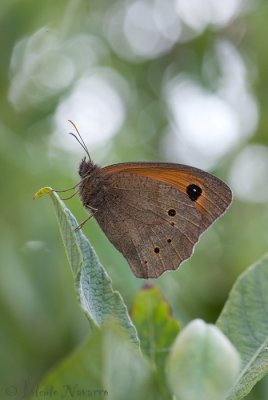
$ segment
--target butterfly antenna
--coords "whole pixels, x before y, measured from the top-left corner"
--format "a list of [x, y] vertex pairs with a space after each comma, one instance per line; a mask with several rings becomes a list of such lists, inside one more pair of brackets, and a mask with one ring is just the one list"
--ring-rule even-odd
[[[70, 120], [68, 120], [73, 126], [74, 127], [76, 132], [77, 132], [78, 138], [74, 133], [70, 132], [68, 133], [73, 136], [78, 142], [84, 150], [86, 153], [89, 159], [89, 161], [91, 161], [91, 157], [90, 156], [87, 148], [84, 141], [79, 132], [75, 124]], [[58, 190], [52, 189], [53, 192], [60, 193], [67, 192], [74, 189], [78, 186], [79, 186], [82, 181], [88, 178], [87, 176], [83, 178], [78, 182], [78, 183], [71, 187], [67, 189], [63, 190]], [[70, 199], [76, 195], [79, 191], [79, 189], [73, 193], [73, 194], [66, 198], [61, 198], [61, 200], [66, 200]]]
[[[68, 133], [73, 136], [78, 142], [84, 150], [86, 153], [90, 161], [91, 161], [91, 156], [90, 158], [89, 152], [85, 143], [76, 126], [73, 121], [69, 120], [68, 120], [73, 126], [76, 132], [79, 137], [79, 138], [73, 133], [71, 132]], [[78, 139], [80, 138], [80, 140]]]

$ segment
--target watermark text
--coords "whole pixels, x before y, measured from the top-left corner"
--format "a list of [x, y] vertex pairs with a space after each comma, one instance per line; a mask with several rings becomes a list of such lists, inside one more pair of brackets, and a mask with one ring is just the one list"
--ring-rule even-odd
[[106, 389], [89, 387], [77, 383], [65, 383], [58, 386], [52, 385], [45, 387], [40, 387], [36, 385], [32, 385], [27, 379], [21, 385], [13, 384], [7, 386], [4, 390], [5, 395], [12, 399], [27, 399], [32, 396], [42, 399], [48, 399], [59, 398], [68, 400], [69, 399], [88, 399], [92, 398], [97, 399], [107, 398], [108, 392]]

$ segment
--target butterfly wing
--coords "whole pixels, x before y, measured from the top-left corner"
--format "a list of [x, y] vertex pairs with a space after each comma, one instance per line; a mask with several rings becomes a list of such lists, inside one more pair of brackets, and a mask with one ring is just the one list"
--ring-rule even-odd
[[117, 164], [102, 168], [101, 173], [107, 176], [113, 174], [117, 174], [125, 172], [135, 175], [149, 177], [158, 181], [167, 183], [176, 188], [186, 195], [201, 214], [202, 218], [202, 224], [201, 233], [206, 229], [220, 216], [225, 212], [232, 202], [232, 191], [225, 183], [216, 177], [200, 169], [180, 164], [166, 163], [134, 162], [128, 163]]
[[146, 278], [158, 278], [164, 271], [177, 269], [182, 261], [190, 257], [202, 231], [202, 216], [191, 200], [183, 193], [175, 187], [167, 183], [144, 176], [123, 171], [105, 175], [105, 194], [103, 198], [105, 203], [94, 215], [100, 226], [114, 246], [125, 256], [133, 272], [137, 277]]

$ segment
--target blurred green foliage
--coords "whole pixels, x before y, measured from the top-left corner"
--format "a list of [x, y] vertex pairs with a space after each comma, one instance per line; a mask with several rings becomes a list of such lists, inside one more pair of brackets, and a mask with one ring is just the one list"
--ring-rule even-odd
[[[171, 21], [168, 33], [161, 34], [150, 54], [150, 45], [156, 34], [147, 20], [139, 20], [137, 2], [95, 0], [62, 2], [23, 0], [4, 1], [0, 5], [0, 38], [1, 52], [0, 75], [0, 113], [1, 203], [0, 335], [1, 351], [0, 375], [2, 389], [14, 385], [21, 389], [25, 381], [34, 386], [48, 369], [74, 349], [88, 335], [88, 324], [76, 301], [73, 283], [51, 205], [43, 199], [33, 203], [32, 196], [40, 187], [48, 185], [60, 189], [70, 187], [78, 181], [77, 168], [83, 153], [76, 143], [68, 147], [64, 146], [65, 137], [70, 128], [67, 124], [59, 129], [58, 120], [62, 125], [73, 118], [84, 138], [98, 136], [100, 131], [91, 132], [96, 119], [102, 120], [99, 124], [100, 129], [118, 115], [110, 136], [104, 135], [96, 145], [89, 145], [93, 160], [103, 164], [134, 160], [159, 160], [186, 162], [179, 150], [190, 148], [191, 164], [199, 167], [200, 147], [193, 151], [183, 130], [178, 124], [167, 94], [177, 76], [185, 86], [189, 79], [209, 94], [215, 94], [227, 103], [227, 87], [233, 97], [228, 104], [229, 115], [231, 110], [236, 114], [240, 104], [240, 136], [216, 159], [215, 154], [222, 146], [224, 134], [217, 146], [217, 138], [209, 156], [200, 157], [201, 161], [211, 158], [210, 171], [230, 183], [239, 154], [251, 144], [257, 144], [267, 151], [268, 139], [267, 52], [266, 40], [268, 9], [265, 0], [238, 2], [242, 8], [224, 23], [213, 23], [212, 17], [197, 28], [181, 18], [182, 37], [176, 30], [177, 20]], [[267, 251], [268, 236], [267, 232], [268, 210], [265, 192], [267, 179], [267, 164], [258, 164], [259, 157], [253, 157], [237, 175], [245, 178], [234, 189], [235, 199], [228, 213], [203, 235], [192, 258], [177, 271], [166, 273], [153, 283], [161, 288], [176, 318], [186, 323], [196, 317], [215, 323], [235, 279], [244, 269]], [[130, 309], [135, 295], [144, 282], [133, 276], [126, 262], [107, 240], [93, 220], [85, 225], [84, 230], [112, 279], [114, 288], [119, 290]], [[106, 86], [97, 87], [104, 103], [110, 97], [111, 114], [92, 114], [94, 102], [72, 102], [63, 116], [59, 108], [76, 87], [78, 80], [87, 74], [105, 80]], [[218, 57], [216, 49], [222, 42], [227, 43], [240, 61], [237, 75], [231, 70], [236, 79], [227, 86], [226, 79], [228, 66], [232, 67], [232, 59], [229, 52]], [[264, 378], [247, 398], [253, 400], [263, 400], [268, 398], [268, 381]], [[244, 77], [243, 86], [250, 95], [251, 108], [243, 108], [242, 99], [234, 84]], [[80, 222], [86, 215], [77, 197], [67, 203]], [[164, 8], [157, 13], [158, 28], [163, 30], [165, 18], [171, 18]], [[117, 97], [104, 90], [108, 83], [114, 87]], [[81, 122], [89, 114], [88, 133]], [[198, 139], [205, 141], [204, 126]], [[137, 34], [144, 47], [138, 46]], [[174, 149], [178, 149], [178, 156], [174, 156]], [[132, 12], [126, 8], [133, 4]]]
[[174, 341], [181, 329], [180, 322], [173, 318], [170, 308], [158, 288], [145, 284], [143, 288], [138, 293], [134, 301], [131, 314], [131, 317], [139, 335], [142, 352], [150, 359], [153, 365], [157, 366], [158, 370], [160, 371], [162, 380], [165, 381], [166, 377], [165, 364], [167, 356]]

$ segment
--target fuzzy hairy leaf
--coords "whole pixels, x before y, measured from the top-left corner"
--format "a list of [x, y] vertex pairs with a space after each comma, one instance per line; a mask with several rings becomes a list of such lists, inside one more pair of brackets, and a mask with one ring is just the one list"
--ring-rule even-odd
[[115, 400], [135, 400], [139, 399], [143, 400], [168, 400], [162, 390], [161, 383], [158, 381], [154, 371], [150, 364], [141, 354], [137, 346], [130, 342], [125, 333], [115, 322], [110, 320], [109, 322], [104, 324], [100, 330], [93, 332], [87, 340], [82, 346], [66, 359], [62, 361], [48, 373], [34, 393], [31, 400], [44, 398], [46, 392], [48, 399], [51, 392], [50, 397], [54, 399], [86, 399], [93, 398]]
[[228, 299], [216, 324], [221, 330], [230, 340], [239, 352], [241, 357], [242, 362], [241, 369], [228, 400], [232, 400], [239, 399], [245, 396], [252, 388], [268, 371], [268, 266], [268, 254], [264, 258], [250, 267], [238, 278], [231, 291]]
[[197, 319], [188, 324], [177, 337], [167, 360], [167, 378], [171, 391], [175, 394], [176, 398], [184, 400], [224, 400], [239, 371], [240, 361], [239, 354], [231, 343], [215, 325], [205, 323], [204, 321]]
[[49, 194], [52, 200], [56, 214], [67, 257], [73, 273], [81, 305], [90, 322], [93, 327], [101, 327], [106, 320], [110, 318], [116, 318], [127, 332], [131, 339], [137, 344], [139, 343], [136, 329], [131, 320], [128, 313], [127, 308], [119, 292], [113, 290], [110, 278], [101, 264], [95, 252], [82, 230], [74, 231], [78, 224], [75, 218], [58, 196], [51, 188], [42, 188], [33, 198], [37, 198], [45, 194]]

